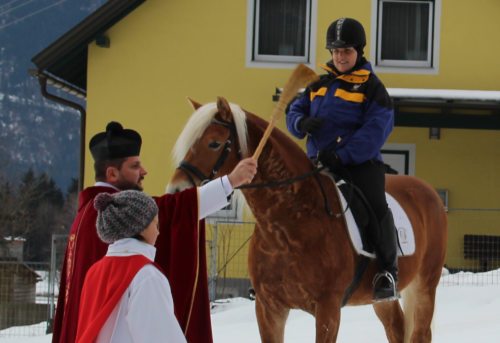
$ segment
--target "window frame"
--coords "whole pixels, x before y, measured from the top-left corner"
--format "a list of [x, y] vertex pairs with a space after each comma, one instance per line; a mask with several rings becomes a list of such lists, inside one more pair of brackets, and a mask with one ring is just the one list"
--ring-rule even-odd
[[[384, 72], [424, 74], [437, 74], [439, 67], [440, 26], [441, 16], [441, 0], [372, 0], [372, 14], [371, 37], [371, 45], [372, 47], [370, 55], [371, 60], [374, 61], [373, 65], [375, 72]], [[383, 8], [383, 3], [430, 3], [429, 19], [430, 27], [428, 38], [428, 43], [429, 49], [426, 61], [410, 60], [381, 60], [381, 44], [382, 36], [381, 31]]]
[[[381, 149], [382, 159], [392, 167], [398, 171], [399, 175], [407, 175], [414, 176], [415, 174], [416, 144], [390, 143], [385, 143]], [[390, 160], [390, 156], [394, 156], [396, 158], [403, 158], [403, 170], [394, 165], [391, 165]]]
[[316, 38], [317, 16], [317, 0], [307, 0], [308, 15], [306, 19], [305, 56], [275, 55], [271, 55], [257, 54], [259, 29], [258, 24], [257, 26], [260, 0], [247, 0], [247, 26], [246, 49], [246, 67], [253, 67], [276, 68], [294, 68], [298, 63], [302, 63], [314, 69], [316, 57]]

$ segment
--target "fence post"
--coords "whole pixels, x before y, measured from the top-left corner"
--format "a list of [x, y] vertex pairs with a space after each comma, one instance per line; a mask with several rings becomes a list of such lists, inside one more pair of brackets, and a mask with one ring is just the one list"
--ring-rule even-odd
[[214, 301], [216, 297], [217, 273], [217, 245], [218, 233], [217, 222], [214, 222], [212, 226], [212, 238], [210, 242], [210, 260], [209, 283], [209, 300]]
[[56, 247], [57, 235], [52, 233], [51, 246], [51, 254], [49, 274], [48, 290], [49, 312], [47, 330], [47, 334], [52, 333], [53, 329], [53, 324], [52, 326], [53, 321], [55, 304], [54, 305], [55, 299], [55, 284], [56, 262]]
[[55, 305], [56, 301], [55, 294], [55, 285], [57, 277], [57, 257], [58, 259], [57, 242], [59, 240], [66, 240], [68, 234], [52, 234], [51, 247], [51, 254], [48, 285], [48, 297], [49, 305], [48, 322], [46, 334], [53, 333], [53, 323], [55, 312]]

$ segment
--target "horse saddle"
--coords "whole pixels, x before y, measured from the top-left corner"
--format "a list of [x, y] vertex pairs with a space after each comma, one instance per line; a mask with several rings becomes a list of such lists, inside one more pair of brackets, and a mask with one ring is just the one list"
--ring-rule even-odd
[[[370, 212], [367, 208], [368, 205], [353, 187], [342, 180], [336, 182], [338, 195], [343, 209], [345, 221], [351, 241], [355, 250], [358, 254], [366, 256], [370, 258], [375, 258], [375, 253], [368, 234], [370, 220], [377, 220], [370, 217]], [[415, 243], [413, 229], [409, 219], [407, 215], [397, 200], [386, 192], [386, 197], [388, 205], [392, 212], [397, 231], [398, 243], [398, 256], [405, 256], [412, 255], [415, 251]]]

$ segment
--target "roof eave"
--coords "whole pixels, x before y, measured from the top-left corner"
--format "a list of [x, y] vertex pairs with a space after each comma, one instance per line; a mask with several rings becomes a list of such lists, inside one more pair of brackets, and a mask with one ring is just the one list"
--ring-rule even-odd
[[[32, 62], [36, 65], [38, 70], [43, 72], [47, 72], [69, 83], [75, 85], [64, 75], [57, 75], [65, 73], [54, 71], [57, 67], [64, 64], [74, 58], [77, 62], [71, 63], [71, 69], [73, 73], [82, 74], [86, 74], [88, 45], [98, 37], [140, 5], [147, 0], [109, 0], [97, 10], [83, 20], [47, 47], [32, 58]], [[82, 81], [80, 85], [75, 86], [86, 88], [86, 83]], [[86, 81], [86, 75], [79, 75], [84, 77]]]

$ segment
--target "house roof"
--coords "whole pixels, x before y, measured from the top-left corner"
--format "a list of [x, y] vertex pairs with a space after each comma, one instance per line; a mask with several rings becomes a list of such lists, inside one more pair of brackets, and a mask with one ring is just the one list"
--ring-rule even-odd
[[86, 91], [87, 85], [87, 66], [88, 48], [89, 44], [98, 38], [103, 36], [106, 31], [147, 0], [109, 0], [98, 9], [47, 47], [32, 58], [32, 62], [38, 67], [38, 74], [54, 77], [62, 82]]
[[10, 278], [17, 274], [19, 276], [23, 276], [32, 278], [36, 282], [40, 281], [41, 277], [36, 271], [31, 268], [26, 264], [22, 262], [17, 261], [5, 260], [0, 260], [0, 274], [6, 275]]

